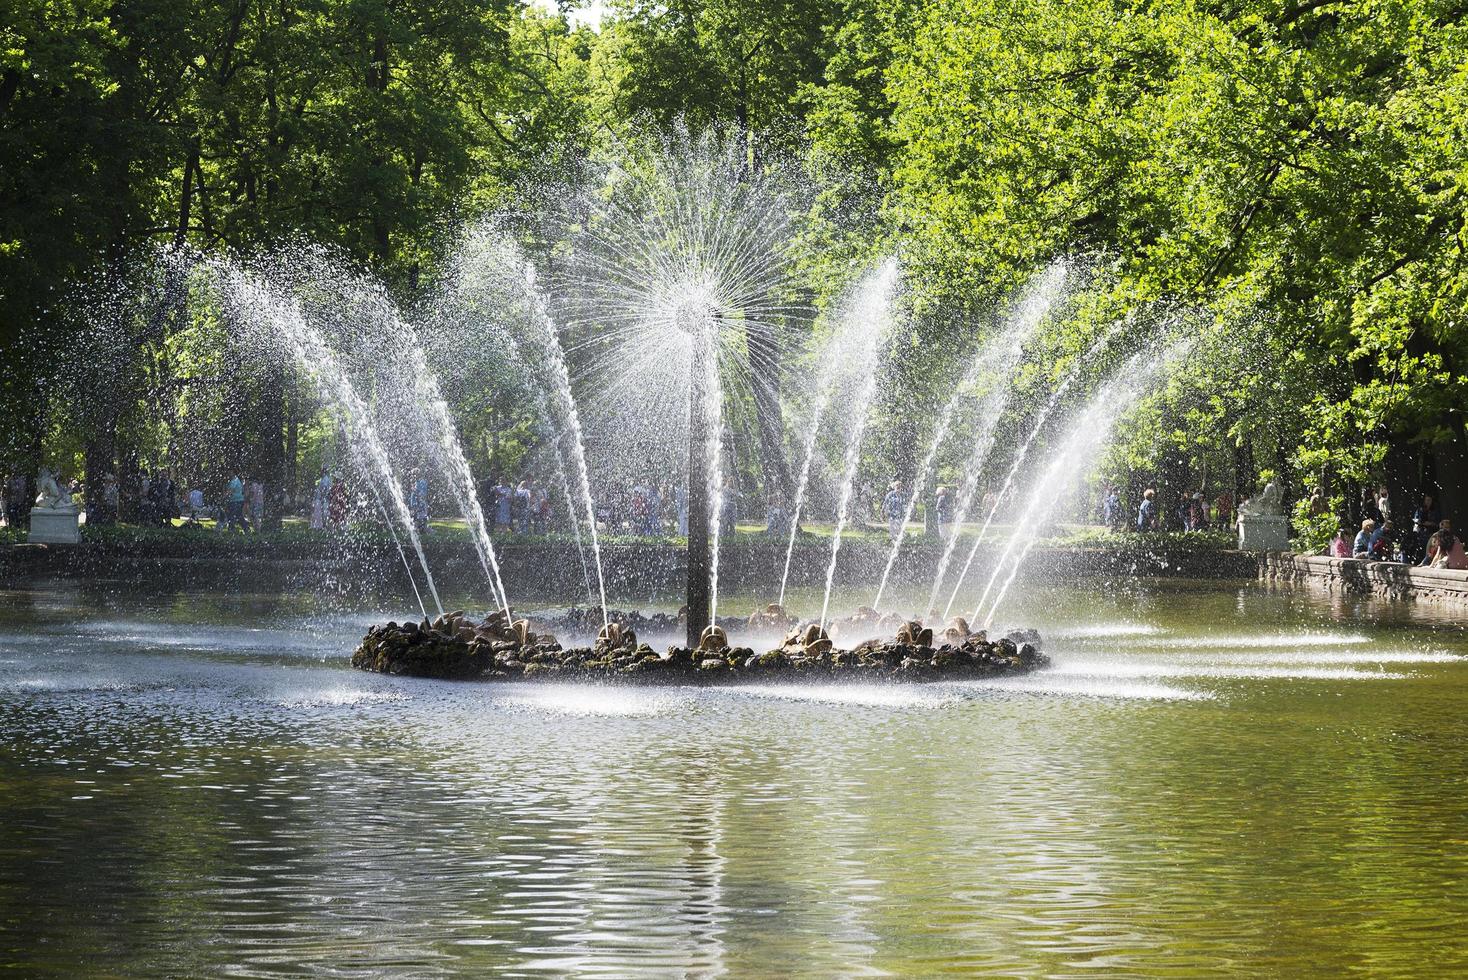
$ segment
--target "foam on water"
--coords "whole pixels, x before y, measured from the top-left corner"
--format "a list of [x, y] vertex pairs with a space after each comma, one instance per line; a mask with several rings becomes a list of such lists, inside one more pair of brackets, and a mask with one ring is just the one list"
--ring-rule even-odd
[[514, 709], [584, 717], [645, 717], [663, 715], [687, 709], [693, 700], [684, 694], [630, 688], [590, 685], [529, 686], [518, 689], [515, 694], [497, 699], [498, 704]]
[[1327, 647], [1372, 643], [1371, 637], [1355, 633], [1320, 632], [1314, 633], [1226, 634], [1222, 635], [1181, 637], [1169, 636], [1163, 639], [1143, 641], [1145, 645], [1169, 648], [1202, 649], [1258, 648], [1263, 649], [1301, 647]]
[[287, 652], [312, 656], [343, 653], [343, 640], [341, 636], [294, 629], [247, 627], [213, 627], [192, 625], [182, 628], [169, 624], [122, 621], [99, 621], [73, 625], [70, 629], [87, 638], [110, 643], [133, 643], [151, 647], [208, 651]]
[[340, 688], [317, 692], [312, 694], [285, 698], [277, 702], [280, 706], [290, 708], [335, 707], [369, 704], [404, 702], [409, 700], [408, 695], [401, 693]]
[[142, 685], [113, 679], [78, 677], [34, 677], [5, 682], [0, 682], [0, 690], [64, 693], [136, 691], [144, 689]]
[[1344, 667], [1259, 665], [1233, 665], [1202, 661], [1180, 663], [1175, 661], [1136, 659], [1058, 659], [1047, 671], [1047, 675], [1055, 677], [1072, 676], [1119, 678], [1190, 678], [1356, 680], [1389, 680], [1404, 679], [1408, 674], [1379, 670], [1351, 669]]
[[789, 701], [892, 708], [935, 707], [954, 701], [954, 693], [931, 687], [911, 687], [847, 684], [773, 684], [769, 685], [748, 685], [729, 689], [730, 693], [750, 695], [755, 697]]
[[1035, 694], [1093, 698], [1174, 701], [1207, 701], [1216, 699], [1215, 693], [1140, 681], [1091, 675], [1067, 674], [1046, 670], [1032, 674], [1019, 676], [955, 682], [954, 686], [972, 691], [1009, 691]]
[[1073, 639], [1107, 638], [1162, 635], [1166, 632], [1163, 628], [1148, 624], [1118, 623], [1100, 623], [1048, 629], [1043, 633], [1047, 637]]
[[1422, 664], [1468, 662], [1464, 656], [1445, 651], [1327, 651], [1302, 653], [1252, 653], [1236, 656], [1204, 654], [1183, 654], [1179, 657], [1218, 663], [1260, 664], [1305, 664], [1309, 665], [1352, 664]]

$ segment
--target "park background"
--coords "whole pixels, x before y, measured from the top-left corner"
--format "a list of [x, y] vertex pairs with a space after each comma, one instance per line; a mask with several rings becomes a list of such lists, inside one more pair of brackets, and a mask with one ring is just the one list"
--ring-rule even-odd
[[[904, 323], [862, 461], [864, 484], [911, 478], [934, 415], [968, 352], [997, 325], [1004, 301], [1050, 260], [1066, 255], [1089, 269], [1085, 287], [1020, 385], [1052, 386], [1107, 325], [1159, 306], [1186, 310], [1199, 339], [1183, 369], [1122, 428], [1096, 479], [1121, 485], [1130, 506], [1144, 486], [1157, 486], [1167, 523], [1182, 492], [1247, 496], [1272, 477], [1294, 502], [1322, 490], [1330, 512], [1295, 529], [1310, 544], [1359, 515], [1360, 489], [1382, 483], [1400, 500], [1435, 489], [1453, 515], [1465, 500], [1465, 139], [1468, 61], [1464, 6], [1441, 2], [1110, 3], [1014, 2], [725, 2], [546, 7], [479, 0], [266, 2], [16, 2], [0, 26], [0, 468], [31, 477], [43, 463], [96, 487], [95, 474], [171, 470], [179, 484], [221, 490], [234, 469], [258, 475], [299, 505], [341, 442], [330, 411], [298, 377], [233, 361], [213, 325], [173, 303], [133, 303], [140, 268], [163, 246], [252, 256], [302, 238], [326, 244], [383, 281], [405, 307], [431, 295], [456, 234], [484, 216], [530, 214], [639, 133], [719, 127], [746, 140], [751, 166], [795, 163], [808, 183], [800, 269], [801, 300], [816, 312], [831, 307], [853, 268], [895, 254], [905, 270]], [[537, 450], [534, 410], [489, 377], [451, 406], [476, 477], [518, 474]], [[796, 436], [792, 425], [760, 435], [734, 464], [741, 492], [756, 500], [786, 481]], [[1022, 434], [1040, 406], [1017, 398], [1000, 430]], [[801, 386], [797, 362], [768, 378], [776, 393]], [[940, 458], [939, 483], [963, 462]]]

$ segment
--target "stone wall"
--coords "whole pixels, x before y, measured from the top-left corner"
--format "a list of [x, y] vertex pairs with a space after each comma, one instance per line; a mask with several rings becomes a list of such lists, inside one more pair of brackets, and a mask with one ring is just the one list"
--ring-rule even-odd
[[1468, 610], [1468, 570], [1408, 566], [1396, 563], [1285, 553], [1267, 553], [1259, 558], [1259, 576], [1261, 581], [1273, 583], [1304, 584], [1343, 594], [1372, 595], [1384, 598], [1457, 604]]

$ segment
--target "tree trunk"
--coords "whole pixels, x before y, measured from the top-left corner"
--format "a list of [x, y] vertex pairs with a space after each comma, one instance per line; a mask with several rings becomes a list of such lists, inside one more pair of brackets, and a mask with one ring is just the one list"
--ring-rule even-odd
[[300, 400], [299, 391], [293, 381], [287, 380], [286, 385], [288, 392], [288, 400], [286, 406], [285, 457], [284, 461], [285, 473], [281, 488], [281, 496], [280, 508], [293, 507], [300, 486], [299, 479], [299, 424]]
[[87, 524], [100, 526], [114, 523], [118, 515], [107, 510], [103, 497], [106, 476], [114, 471], [116, 450], [116, 421], [99, 427], [87, 441], [84, 451], [84, 489]]
[[175, 246], [182, 246], [186, 241], [190, 223], [194, 189], [193, 176], [199, 165], [199, 142], [196, 138], [191, 144], [189, 153], [185, 161], [180, 193], [179, 218], [174, 240]]
[[266, 487], [266, 507], [262, 522], [269, 530], [279, 530], [284, 506], [287, 468], [285, 421], [286, 413], [285, 379], [281, 369], [274, 369], [270, 374], [262, 408], [264, 441], [262, 447], [261, 477]]

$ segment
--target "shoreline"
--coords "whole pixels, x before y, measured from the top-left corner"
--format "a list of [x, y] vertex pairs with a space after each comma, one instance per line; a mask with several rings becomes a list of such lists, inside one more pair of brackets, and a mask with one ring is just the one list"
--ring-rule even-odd
[[[20, 544], [0, 546], [0, 585], [12, 585], [35, 579], [88, 579], [185, 575], [220, 587], [262, 582], [306, 583], [326, 575], [338, 582], [409, 588], [402, 557], [390, 543], [345, 539], [276, 542], [196, 537], [174, 541], [117, 544], [88, 542], [64, 546]], [[1058, 577], [1253, 579], [1260, 573], [1257, 553], [1215, 549], [1152, 548], [1140, 540], [1133, 548], [1037, 545], [1026, 559], [1026, 568]], [[537, 591], [577, 594], [585, 587], [581, 554], [573, 542], [541, 541], [496, 543], [502, 577]], [[602, 547], [603, 574], [622, 591], [677, 593], [684, 579], [686, 551], [680, 542], [611, 543]], [[785, 543], [768, 540], [738, 540], [725, 546], [719, 574], [721, 588], [767, 588], [780, 582], [785, 562]], [[483, 576], [475, 551], [468, 542], [432, 542], [424, 551], [435, 578], [445, 582], [477, 580]], [[844, 544], [837, 560], [837, 580], [876, 582], [886, 564], [887, 544], [858, 539]], [[924, 538], [907, 543], [892, 569], [891, 586], [927, 583], [942, 553], [940, 544]], [[791, 559], [789, 585], [794, 588], [822, 586], [830, 559], [829, 541], [819, 538], [798, 543]], [[1003, 541], [979, 549], [975, 567], [988, 569], [1002, 554]], [[422, 576], [411, 554], [414, 576]]]
[[1265, 583], [1307, 587], [1344, 595], [1372, 596], [1398, 601], [1429, 602], [1468, 610], [1468, 571], [1433, 567], [1411, 566], [1398, 563], [1284, 552], [1262, 554], [1258, 560], [1258, 580]]

